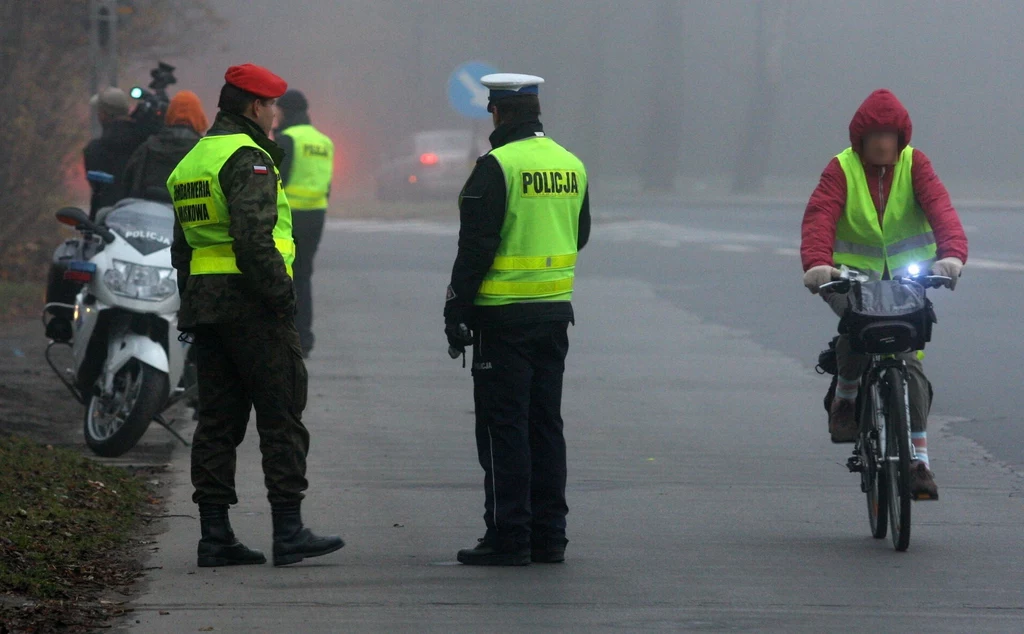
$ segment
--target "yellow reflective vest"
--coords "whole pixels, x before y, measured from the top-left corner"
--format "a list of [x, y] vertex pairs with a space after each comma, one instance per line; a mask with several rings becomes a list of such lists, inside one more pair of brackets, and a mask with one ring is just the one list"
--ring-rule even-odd
[[836, 265], [845, 265], [880, 280], [887, 271], [890, 277], [906, 276], [908, 266], [918, 264], [925, 271], [936, 258], [937, 246], [932, 229], [914, 194], [912, 176], [913, 149], [908, 145], [902, 152], [894, 170], [891, 189], [881, 223], [872, 197], [860, 157], [850, 148], [836, 156], [846, 177], [847, 197], [845, 209], [837, 225], [833, 259]]
[[293, 211], [316, 210], [326, 209], [333, 173], [334, 147], [332, 140], [308, 124], [289, 126], [280, 132], [293, 140], [293, 154], [291, 161], [288, 182], [284, 189]]
[[497, 306], [523, 302], [551, 302], [572, 301], [577, 254], [579, 217], [587, 186], [586, 168], [577, 157], [548, 137], [528, 137], [492, 150], [490, 154], [497, 160], [504, 174], [507, 194], [507, 204], [499, 249], [474, 301], [477, 306]]
[[[219, 173], [229, 158], [240, 148], [253, 147], [266, 154], [247, 134], [210, 135], [202, 139], [176, 167], [167, 182], [177, 218], [182, 228], [186, 240], [192, 249], [190, 271], [191, 275], [216, 274], [240, 274], [232, 247], [233, 240], [229, 233], [230, 215], [226, 197], [219, 181]], [[273, 233], [275, 244], [283, 259], [290, 277], [296, 249], [292, 237], [292, 218], [288, 200], [282, 189], [278, 187], [277, 207], [278, 217]], [[266, 169], [272, 169], [280, 183], [280, 175], [275, 165]], [[267, 154], [267, 167], [274, 164]]]

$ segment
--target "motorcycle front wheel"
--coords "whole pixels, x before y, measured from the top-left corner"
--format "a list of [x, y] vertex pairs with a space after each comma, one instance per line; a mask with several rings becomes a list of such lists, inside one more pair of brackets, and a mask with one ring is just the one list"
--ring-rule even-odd
[[100, 394], [102, 386], [98, 384], [87, 401], [84, 422], [84, 434], [87, 446], [96, 454], [103, 457], [119, 457], [134, 447], [148, 428], [150, 422], [163, 408], [168, 398], [169, 384], [167, 375], [135, 359], [131, 359], [115, 376], [112, 393], [108, 395]]

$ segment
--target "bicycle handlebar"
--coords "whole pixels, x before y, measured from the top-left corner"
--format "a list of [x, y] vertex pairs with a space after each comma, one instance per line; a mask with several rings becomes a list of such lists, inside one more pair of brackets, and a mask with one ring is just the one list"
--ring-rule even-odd
[[[905, 280], [914, 282], [928, 288], [940, 288], [948, 285], [953, 279], [947, 276], [929, 275], [921, 275], [896, 278], [895, 279], [901, 281]], [[855, 277], [848, 277], [824, 284], [819, 287], [819, 291], [833, 290], [840, 293], [847, 293], [854, 284], [860, 284], [863, 282]]]

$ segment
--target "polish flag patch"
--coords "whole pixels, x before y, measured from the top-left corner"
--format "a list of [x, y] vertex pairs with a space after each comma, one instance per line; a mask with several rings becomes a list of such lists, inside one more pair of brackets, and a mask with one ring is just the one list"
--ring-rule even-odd
[[261, 165], [253, 165], [253, 174], [265, 175], [269, 174], [269, 170], [267, 166]]

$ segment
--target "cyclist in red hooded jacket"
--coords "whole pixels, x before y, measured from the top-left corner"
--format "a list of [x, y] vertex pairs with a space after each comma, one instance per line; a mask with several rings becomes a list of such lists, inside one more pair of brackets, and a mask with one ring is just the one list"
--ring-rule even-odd
[[[810, 199], [803, 218], [801, 254], [805, 286], [813, 293], [840, 274], [836, 267], [845, 264], [880, 280], [903, 274], [910, 259], [930, 267], [933, 274], [952, 278], [949, 287], [954, 289], [967, 259], [968, 242], [958, 215], [945, 188], [924, 153], [910, 146], [912, 127], [908, 112], [892, 92], [883, 89], [874, 91], [859, 107], [849, 126], [851, 147], [831, 160]], [[908, 365], [912, 439], [917, 459], [910, 469], [913, 497], [937, 499], [938, 493], [928, 458], [926, 430], [930, 404], [930, 387], [917, 353], [900, 355]], [[869, 362], [868, 356], [853, 353], [847, 336], [841, 336], [837, 342], [838, 382], [828, 421], [833, 442], [854, 442], [858, 434], [855, 407], [861, 377]], [[848, 306], [845, 294], [823, 293], [823, 297], [840, 317]]]

